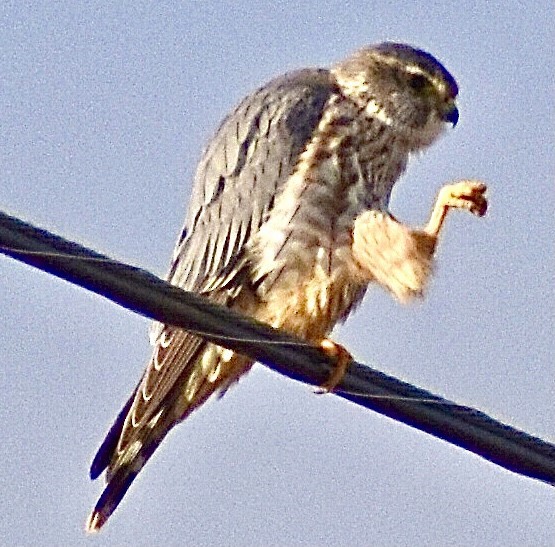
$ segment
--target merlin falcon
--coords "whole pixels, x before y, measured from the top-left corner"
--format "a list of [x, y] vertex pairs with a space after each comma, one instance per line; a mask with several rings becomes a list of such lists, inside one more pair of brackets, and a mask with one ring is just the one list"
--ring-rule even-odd
[[[463, 181], [445, 186], [440, 191], [427, 225], [414, 229], [399, 222], [388, 210], [391, 189], [405, 170], [409, 157], [431, 145], [448, 126], [457, 124], [458, 112], [455, 102], [458, 90], [455, 80], [434, 56], [408, 45], [386, 42], [359, 50], [330, 69], [315, 68], [299, 70], [274, 79], [244, 99], [231, 114], [226, 117], [207, 146], [197, 168], [186, 223], [177, 241], [167, 280], [175, 285], [305, 339], [337, 357], [337, 369], [323, 387], [329, 392], [338, 384], [349, 360], [347, 351], [326, 338], [336, 323], [343, 321], [362, 299], [370, 282], [382, 286], [403, 303], [421, 295], [431, 274], [436, 243], [448, 209], [463, 209], [481, 217], [487, 211], [486, 188], [481, 182]], [[222, 394], [254, 365], [251, 359], [208, 342], [201, 337], [168, 325], [154, 324], [151, 334], [153, 353], [142, 378], [112, 426], [93, 461], [90, 472], [92, 480], [106, 472], [106, 486], [86, 525], [89, 531], [99, 530], [118, 506], [132, 482], [170, 430], [214, 394]]]

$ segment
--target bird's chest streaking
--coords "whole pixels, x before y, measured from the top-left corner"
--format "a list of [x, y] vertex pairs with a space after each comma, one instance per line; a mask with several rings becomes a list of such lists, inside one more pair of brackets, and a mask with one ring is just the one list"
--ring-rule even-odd
[[352, 256], [352, 229], [355, 218], [362, 212], [369, 209], [386, 210], [393, 185], [406, 166], [408, 152], [394, 136], [391, 129], [378, 120], [367, 117], [351, 103], [335, 96], [330, 102], [311, 140], [300, 157], [295, 169], [278, 196], [267, 220], [253, 239], [249, 249], [253, 279], [261, 305], [256, 314], [259, 319], [312, 340], [318, 340], [327, 335], [337, 321], [343, 319], [364, 294], [367, 284], [359, 280]]

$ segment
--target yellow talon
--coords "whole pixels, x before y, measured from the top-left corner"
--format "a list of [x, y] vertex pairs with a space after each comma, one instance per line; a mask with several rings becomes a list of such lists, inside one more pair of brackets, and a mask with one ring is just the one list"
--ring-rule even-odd
[[349, 351], [340, 345], [327, 338], [322, 340], [320, 346], [327, 356], [337, 361], [329, 377], [324, 383], [319, 386], [321, 388], [316, 392], [319, 394], [332, 393], [341, 382], [349, 366], [353, 362], [353, 358]]

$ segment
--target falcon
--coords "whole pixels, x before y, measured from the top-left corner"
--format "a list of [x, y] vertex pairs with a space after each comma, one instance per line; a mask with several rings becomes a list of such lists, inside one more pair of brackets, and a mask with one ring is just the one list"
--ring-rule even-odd
[[[431, 145], [449, 125], [457, 124], [458, 112], [455, 102], [458, 91], [456, 81], [433, 55], [407, 45], [388, 42], [361, 49], [329, 69], [315, 68], [299, 70], [274, 79], [244, 99], [231, 114], [226, 117], [207, 146], [196, 171], [187, 218], [176, 245], [167, 279], [170, 283], [319, 345], [338, 360], [337, 369], [323, 387], [329, 392], [338, 384], [349, 360], [347, 351], [326, 338], [336, 323], [345, 319], [362, 298], [371, 282], [382, 286], [403, 303], [421, 295], [431, 274], [437, 241], [448, 209], [463, 209], [481, 217], [487, 210], [486, 185], [475, 181], [463, 181], [442, 187], [428, 223], [422, 228], [411, 228], [399, 222], [387, 209], [393, 186], [405, 170], [409, 157]], [[133, 481], [169, 431], [214, 394], [222, 394], [254, 365], [252, 360], [170, 325], [155, 324], [151, 332], [152, 356], [136, 388], [118, 416], [93, 460], [90, 473], [93, 480], [105, 472], [107, 485], [87, 522], [88, 531], [99, 530], [117, 507]]]

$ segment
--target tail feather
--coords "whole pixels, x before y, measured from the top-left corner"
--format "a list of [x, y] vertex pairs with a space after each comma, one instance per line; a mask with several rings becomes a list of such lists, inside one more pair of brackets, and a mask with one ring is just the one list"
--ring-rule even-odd
[[86, 523], [86, 531], [90, 533], [95, 533], [99, 531], [117, 507], [121, 501], [137, 475], [138, 471], [132, 472], [127, 469], [123, 468], [117, 472], [112, 481], [108, 483], [93, 510], [89, 516]]
[[[176, 422], [171, 419], [166, 419], [158, 422], [154, 428], [146, 431], [143, 440], [137, 440], [122, 453], [118, 455], [118, 459], [109, 463], [107, 471], [107, 483], [93, 510], [87, 519], [86, 530], [90, 533], [98, 532], [119, 505], [134, 480]], [[103, 456], [98, 460], [103, 462]]]
[[[89, 517], [86, 524], [86, 530], [91, 533], [99, 531], [119, 505], [135, 478], [156, 450], [167, 434], [176, 424], [183, 420], [218, 390], [224, 391], [252, 366], [252, 362], [244, 356], [233, 354], [222, 360], [222, 355], [228, 350], [219, 349], [203, 354], [204, 358], [199, 360], [195, 359], [193, 368], [184, 370], [180, 376], [176, 378], [171, 388], [164, 398], [158, 402], [155, 414], [147, 420], [134, 425], [132, 420], [128, 420], [129, 413], [133, 411], [133, 404], [137, 391], [135, 391], [121, 411], [93, 460], [90, 471], [91, 478], [96, 478], [106, 469], [106, 486]], [[122, 444], [121, 439], [127, 427], [132, 432]]]
[[175, 416], [175, 398], [180, 395], [180, 390], [173, 390], [162, 404], [159, 414], [150, 422], [143, 425], [135, 438], [122, 451], [118, 451], [118, 442], [135, 395], [134, 393], [121, 411], [94, 459], [90, 471], [91, 477], [96, 478], [105, 470], [107, 484], [86, 522], [86, 531], [90, 533], [98, 532], [117, 508], [136, 477], [156, 450], [170, 430], [180, 421], [186, 418], [190, 413], [207, 399], [213, 393], [213, 386], [204, 379], [200, 386], [208, 387], [202, 394], [179, 415]]
[[126, 418], [132, 405], [137, 390], [135, 390], [118, 415], [97, 452], [91, 464], [89, 473], [92, 480], [97, 479], [109, 465], [112, 460], [114, 454], [124, 426]]

